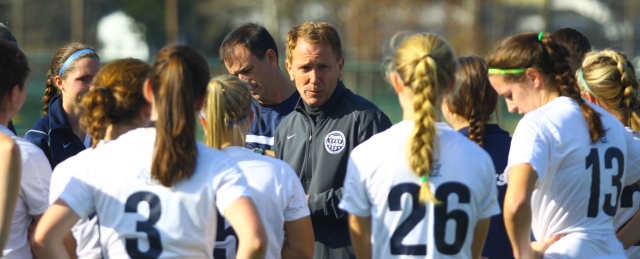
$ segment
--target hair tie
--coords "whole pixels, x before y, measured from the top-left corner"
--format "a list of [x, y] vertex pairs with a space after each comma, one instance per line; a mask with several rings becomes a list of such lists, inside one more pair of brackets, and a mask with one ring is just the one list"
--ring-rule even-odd
[[428, 176], [424, 175], [426, 176], [422, 176], [421, 179], [421, 184], [423, 184], [428, 181]]
[[542, 42], [542, 39], [545, 32], [543, 31], [541, 31], [538, 35], [538, 41], [541, 42]]
[[592, 91], [586, 82], [583, 75], [583, 70], [581, 69], [578, 70], [578, 75], [579, 79], [581, 82], [586, 91], [592, 95], [593, 97], [598, 98], [596, 94]]
[[421, 59], [421, 60], [427, 58], [428, 57], [432, 57], [430, 58], [434, 59], [434, 61], [435, 61], [434, 57], [429, 54], [426, 54], [422, 56]]
[[82, 49], [77, 51], [67, 58], [67, 59], [63, 64], [60, 69], [58, 76], [62, 76], [63, 73], [68, 66], [76, 59], [83, 54], [88, 53], [93, 53], [97, 55], [97, 54], [94, 50], [90, 49]]
[[235, 122], [228, 123], [227, 125], [228, 127], [232, 127], [237, 124], [244, 122], [250, 117], [251, 113], [250, 114], [243, 118]]

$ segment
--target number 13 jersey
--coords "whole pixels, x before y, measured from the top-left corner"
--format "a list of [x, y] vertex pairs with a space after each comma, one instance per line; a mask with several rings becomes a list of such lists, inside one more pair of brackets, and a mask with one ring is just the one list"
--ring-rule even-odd
[[171, 187], [165, 187], [149, 177], [155, 140], [155, 129], [137, 129], [128, 132], [116, 139], [98, 147], [85, 156], [86, 163], [74, 169], [73, 176], [60, 197], [82, 218], [86, 218], [93, 213], [97, 214], [101, 247], [104, 258], [213, 258], [218, 210], [223, 214], [226, 207], [241, 196], [250, 196], [246, 180], [230, 157], [220, 151], [211, 149], [200, 143], [197, 144], [196, 168], [191, 177], [181, 181]]
[[592, 145], [587, 124], [577, 103], [568, 97], [558, 97], [545, 105], [525, 115], [519, 122], [512, 139], [510, 152], [505, 174], [508, 180], [512, 173], [511, 168], [515, 165], [528, 163], [534, 168], [538, 176], [537, 186], [531, 197], [532, 229], [536, 240], [542, 241], [556, 234], [569, 234], [549, 247], [545, 254], [545, 258], [588, 258], [605, 255], [612, 258], [624, 256], [624, 251], [614, 232], [613, 221], [622, 188], [637, 181], [640, 177], [638, 166], [640, 158], [640, 142], [636, 141], [618, 120], [600, 107], [587, 102], [599, 114], [606, 134]]
[[354, 149], [350, 155], [344, 187], [344, 194], [339, 207], [349, 213], [361, 217], [371, 217], [371, 237], [373, 258], [472, 258], [471, 251], [475, 228], [478, 221], [500, 213], [495, 182], [495, 170], [490, 156], [481, 148], [464, 136], [443, 123], [438, 123], [436, 140], [437, 146], [429, 181], [431, 191], [441, 203], [436, 205], [430, 202], [423, 206], [418, 200], [420, 185], [420, 179], [409, 166], [407, 155], [409, 139], [415, 123], [408, 121], [402, 121], [389, 129], [372, 137]]

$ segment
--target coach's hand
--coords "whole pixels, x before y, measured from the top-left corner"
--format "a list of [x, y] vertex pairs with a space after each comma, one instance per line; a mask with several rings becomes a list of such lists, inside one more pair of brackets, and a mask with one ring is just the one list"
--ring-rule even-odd
[[537, 241], [531, 242], [532, 251], [533, 249], [535, 257], [536, 258], [542, 258], [544, 254], [545, 251], [553, 244], [557, 241], [559, 240], [567, 234], [557, 234], [559, 235], [554, 235], [548, 238], [542, 242], [535, 242]]

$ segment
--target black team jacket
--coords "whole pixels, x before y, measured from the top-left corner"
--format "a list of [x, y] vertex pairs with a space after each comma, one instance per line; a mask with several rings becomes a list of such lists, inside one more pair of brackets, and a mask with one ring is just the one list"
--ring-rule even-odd
[[388, 117], [371, 102], [347, 89], [342, 82], [338, 81], [335, 91], [326, 103], [320, 107], [320, 113], [314, 126], [312, 119], [305, 108], [301, 97], [294, 110], [282, 120], [276, 131], [274, 148], [276, 157], [285, 161], [292, 167], [299, 177], [306, 192], [309, 196], [308, 204], [311, 212], [311, 216], [316, 242], [333, 249], [350, 246], [350, 241], [346, 213], [337, 207], [343, 195], [343, 185], [346, 173], [347, 162], [350, 152], [358, 145], [377, 133], [386, 130], [392, 125]]

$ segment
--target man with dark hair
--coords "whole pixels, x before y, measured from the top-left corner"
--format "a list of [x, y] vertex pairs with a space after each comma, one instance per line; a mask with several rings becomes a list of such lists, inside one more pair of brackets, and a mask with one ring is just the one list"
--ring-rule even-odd
[[[19, 48], [19, 44], [15, 38], [4, 24], [0, 22], [0, 40], [4, 40], [10, 42], [14, 45]], [[16, 131], [13, 124], [11, 120], [10, 120], [8, 124], [8, 126], [9, 130], [16, 134]]]
[[346, 213], [337, 206], [342, 198], [348, 158], [352, 150], [375, 134], [385, 130], [391, 126], [390, 119], [371, 102], [347, 89], [341, 80], [344, 63], [340, 38], [335, 28], [327, 23], [319, 22], [307, 22], [296, 26], [288, 33], [286, 41], [287, 47], [286, 68], [301, 97], [292, 113], [283, 119], [277, 130], [275, 138], [275, 151], [276, 157], [286, 161], [299, 176], [307, 196], [315, 238], [314, 258], [346, 259], [355, 257], [350, 240]]
[[259, 119], [254, 120], [246, 136], [246, 146], [253, 149], [257, 153], [273, 155], [274, 135], [277, 127], [281, 120], [293, 110], [300, 96], [291, 82], [287, 80], [278, 65], [278, 51], [274, 39], [264, 27], [253, 23], [247, 23], [231, 31], [225, 38], [220, 48], [220, 58], [230, 73], [237, 76], [251, 86], [251, 93], [258, 103], [254, 103], [253, 108], [256, 114], [260, 114]]
[[580, 67], [585, 54], [590, 51], [592, 47], [587, 37], [583, 34], [576, 30], [572, 28], [565, 27], [554, 32], [551, 35], [555, 40], [561, 43], [567, 47], [570, 52], [570, 60], [569, 62], [574, 74]]

